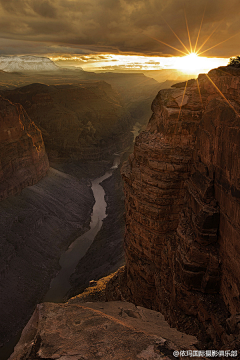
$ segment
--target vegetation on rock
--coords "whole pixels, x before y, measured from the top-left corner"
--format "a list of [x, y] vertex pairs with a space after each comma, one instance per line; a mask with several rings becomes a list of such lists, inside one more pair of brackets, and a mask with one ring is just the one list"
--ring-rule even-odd
[[233, 58], [230, 58], [228, 65], [229, 66], [233, 66], [239, 68], [240, 68], [240, 56], [237, 56]]

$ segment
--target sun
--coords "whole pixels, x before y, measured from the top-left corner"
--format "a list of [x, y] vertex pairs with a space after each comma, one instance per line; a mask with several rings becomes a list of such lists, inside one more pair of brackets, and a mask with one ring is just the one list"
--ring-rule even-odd
[[185, 73], [192, 74], [199, 73], [199, 71], [203, 70], [205, 66], [208, 59], [209, 58], [204, 58], [197, 55], [197, 54], [193, 52], [188, 55], [178, 58], [177, 62], [176, 63], [176, 67], [179, 71], [180, 70]]
[[202, 63], [201, 58], [195, 53], [193, 52], [188, 55], [178, 58], [178, 62], [177, 67], [178, 69], [184, 71], [182, 72], [187, 72], [191, 73], [192, 71], [196, 72], [195, 71], [202, 67]]
[[176, 60], [175, 67], [182, 72], [188, 74], [195, 75], [201, 73], [199, 72], [204, 72], [208, 71], [213, 68], [219, 66], [219, 59], [215, 58], [211, 58], [199, 56], [197, 53], [193, 52], [189, 54], [188, 55], [176, 58]]

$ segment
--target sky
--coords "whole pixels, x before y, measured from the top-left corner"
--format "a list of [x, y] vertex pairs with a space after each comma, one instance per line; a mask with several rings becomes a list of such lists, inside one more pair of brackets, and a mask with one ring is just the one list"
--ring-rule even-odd
[[[85, 67], [90, 65], [96, 68], [120, 66], [125, 67], [128, 62], [126, 56], [132, 56], [132, 61], [151, 68], [164, 67], [172, 67], [170, 56], [184, 56], [188, 49], [191, 53], [189, 38], [191, 42], [193, 51], [198, 38], [196, 50], [201, 47], [202, 56], [216, 58], [228, 58], [240, 54], [239, 28], [240, 0], [111, 0], [0, 0], [0, 55], [22, 55], [27, 54], [47, 56], [54, 60], [72, 65]], [[209, 35], [209, 40], [204, 44]]]

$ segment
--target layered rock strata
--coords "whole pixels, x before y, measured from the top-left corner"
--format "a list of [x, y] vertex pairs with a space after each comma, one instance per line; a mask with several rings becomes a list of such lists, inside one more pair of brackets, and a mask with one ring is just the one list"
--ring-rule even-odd
[[45, 176], [49, 168], [49, 164], [40, 130], [34, 124], [20, 105], [15, 105], [9, 101], [0, 97], [0, 201], [11, 195], [21, 192], [22, 189], [28, 186], [36, 183]]
[[198, 80], [182, 84], [172, 89], [160, 91], [152, 105], [153, 114], [150, 120], [146, 131], [141, 133], [136, 140], [134, 152], [122, 169], [125, 191], [126, 222], [125, 245], [126, 269], [109, 283], [107, 291], [107, 298], [132, 300], [137, 304], [161, 311], [172, 325], [196, 334], [211, 346], [239, 348], [238, 314], [240, 310], [240, 276], [239, 272], [240, 266], [240, 203], [239, 199], [240, 189], [239, 175], [240, 171], [240, 73], [238, 69], [227, 67], [210, 71], [208, 75], [199, 75]]

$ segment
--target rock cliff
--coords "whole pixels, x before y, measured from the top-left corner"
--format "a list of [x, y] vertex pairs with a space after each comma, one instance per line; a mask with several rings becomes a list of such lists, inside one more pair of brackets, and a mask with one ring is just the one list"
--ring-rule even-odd
[[0, 201], [11, 195], [19, 193], [23, 188], [36, 183], [45, 176], [49, 168], [49, 164], [40, 130], [36, 126], [30, 119], [21, 105], [16, 105], [7, 100], [0, 97]]
[[240, 172], [240, 69], [226, 67], [213, 70], [186, 84], [182, 83], [171, 89], [160, 91], [152, 104], [153, 113], [146, 130], [137, 137], [133, 153], [123, 167], [122, 174], [124, 179], [126, 216], [125, 248], [126, 268], [108, 284], [107, 293], [108, 299], [125, 299], [146, 307], [161, 311], [172, 325], [198, 336], [209, 347], [239, 349], [240, 275], [240, 180], [239, 176]]
[[129, 131], [131, 126], [131, 117], [128, 111], [122, 106], [118, 95], [111, 87], [111, 86], [103, 81], [83, 81], [75, 85], [55, 85], [33, 84], [12, 90], [2, 92], [2, 95], [12, 101], [20, 103], [31, 118], [42, 131], [44, 141], [48, 154], [63, 157], [71, 156], [75, 158], [87, 160], [98, 160], [104, 158], [107, 154], [112, 153], [127, 146], [131, 139], [131, 135]]

